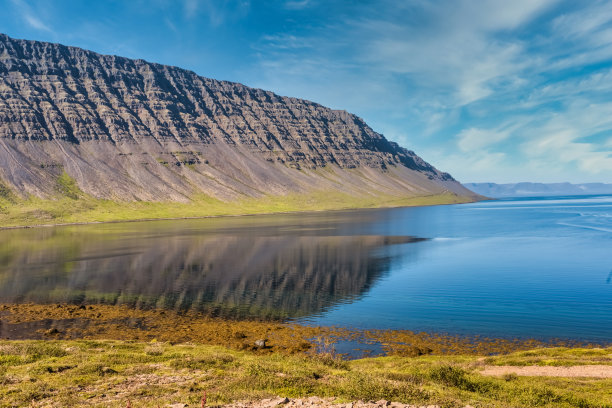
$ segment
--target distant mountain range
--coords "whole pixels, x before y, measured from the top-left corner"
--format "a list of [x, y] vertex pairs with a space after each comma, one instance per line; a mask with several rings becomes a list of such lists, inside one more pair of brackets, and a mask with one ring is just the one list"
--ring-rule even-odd
[[518, 183], [499, 184], [493, 183], [465, 183], [464, 186], [477, 193], [488, 197], [497, 198], [506, 197], [529, 196], [571, 195], [612, 194], [612, 184], [602, 183], [592, 183], [574, 184], [566, 182], [564, 183], [542, 183], [520, 182]]

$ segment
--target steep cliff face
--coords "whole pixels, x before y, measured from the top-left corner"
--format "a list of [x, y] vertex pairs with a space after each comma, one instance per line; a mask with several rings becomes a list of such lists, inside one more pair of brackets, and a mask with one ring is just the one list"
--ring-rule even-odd
[[363, 120], [345, 111], [332, 110], [312, 102], [278, 95], [239, 84], [205, 78], [179, 68], [113, 56], [103, 55], [77, 48], [47, 43], [13, 39], [0, 33], [0, 179], [18, 195], [50, 198], [57, 194], [57, 179], [65, 172], [76, 181], [80, 189], [93, 197], [119, 200], [170, 201], [187, 201], [196, 194], [205, 194], [222, 200], [334, 189], [355, 196], [380, 193], [402, 196], [412, 196], [450, 192], [460, 195], [472, 195], [447, 173], [440, 172], [412, 152], [390, 142], [367, 126]]

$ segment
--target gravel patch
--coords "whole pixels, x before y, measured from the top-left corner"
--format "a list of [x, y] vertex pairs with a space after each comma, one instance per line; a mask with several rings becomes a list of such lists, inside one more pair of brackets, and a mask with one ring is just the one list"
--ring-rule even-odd
[[509, 374], [515, 374], [519, 376], [539, 376], [562, 377], [580, 377], [603, 378], [612, 378], [612, 365], [582, 365], [578, 366], [491, 366], [487, 366], [479, 372], [480, 374], [494, 376], [501, 376]]

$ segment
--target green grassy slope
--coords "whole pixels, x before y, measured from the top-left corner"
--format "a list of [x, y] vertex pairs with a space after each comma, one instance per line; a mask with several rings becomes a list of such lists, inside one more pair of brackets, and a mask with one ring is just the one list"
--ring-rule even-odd
[[203, 195], [193, 197], [189, 203], [171, 202], [125, 202], [96, 199], [82, 192], [74, 181], [64, 172], [58, 179], [56, 187], [57, 194], [55, 198], [45, 200], [33, 197], [21, 199], [5, 186], [0, 183], [0, 227], [71, 223], [100, 222], [155, 219], [257, 214], [283, 212], [333, 210], [346, 209], [449, 204], [468, 202], [470, 198], [449, 193], [445, 194], [415, 197], [406, 197], [377, 195], [369, 197], [357, 197], [333, 191], [318, 191], [307, 194], [291, 194], [280, 196], [269, 196], [225, 202]]

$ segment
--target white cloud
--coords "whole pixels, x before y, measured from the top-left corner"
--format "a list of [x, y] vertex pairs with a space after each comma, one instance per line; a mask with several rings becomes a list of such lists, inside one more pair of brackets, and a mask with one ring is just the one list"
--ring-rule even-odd
[[609, 92], [612, 92], [612, 68], [608, 68], [595, 72], [589, 75], [565, 79], [565, 80], [545, 85], [534, 89], [524, 101], [517, 103], [517, 107], [528, 109], [536, 107], [540, 105], [557, 101], [570, 101], [587, 96], [592, 100], [602, 99], [607, 100]]
[[21, 0], [10, 0], [16, 8], [23, 19], [29, 26], [37, 30], [46, 32], [54, 34], [54, 31], [38, 17], [34, 14], [36, 14], [32, 9], [29, 4]]
[[523, 145], [525, 151], [529, 156], [536, 157], [539, 162], [556, 162], [562, 164], [575, 164], [582, 171], [593, 174], [598, 174], [606, 172], [612, 172], [612, 152], [595, 151], [593, 144], [577, 142], [576, 137], [573, 131], [568, 130], [543, 136], [533, 141]]
[[609, 60], [612, 56], [612, 3], [603, 1], [594, 1], [558, 16], [551, 22], [549, 35], [541, 38], [538, 45], [546, 49], [548, 58], [542, 61], [541, 69], [552, 70], [558, 70], [582, 66]]
[[24, 18], [27, 23], [32, 27], [38, 30], [46, 31], [48, 32], [52, 32], [52, 30], [40, 20], [37, 18], [33, 16], [28, 14], [24, 14]]
[[164, 22], [169, 29], [175, 33], [178, 33], [178, 30], [175, 24], [169, 18], [165, 18], [164, 21]]
[[552, 25], [555, 31], [561, 36], [567, 39], [588, 41], [595, 45], [601, 45], [601, 36], [596, 34], [601, 34], [607, 32], [612, 18], [612, 2], [591, 2], [590, 7], [580, 8], [569, 13], [565, 13], [559, 16], [554, 19]]
[[555, 1], [520, 1], [510, 2], [482, 1], [454, 1], [425, 7], [427, 26], [377, 19], [369, 19], [358, 22], [356, 26], [368, 33], [363, 37], [372, 38], [363, 45], [367, 51], [364, 60], [377, 66], [381, 70], [394, 72], [412, 77], [419, 85], [427, 81], [427, 86], [446, 89], [446, 93], [453, 96], [455, 105], [462, 106], [487, 97], [493, 93], [500, 82], [511, 85], [519, 82], [521, 72], [529, 63], [529, 59], [524, 58], [524, 45], [519, 39], [497, 39], [494, 34], [526, 24]]
[[465, 152], [479, 150], [504, 140], [509, 137], [510, 133], [508, 129], [502, 131], [496, 130], [491, 130], [475, 128], [469, 128], [461, 131], [457, 137], [458, 139], [457, 144], [460, 149]]
[[312, 5], [313, 1], [311, 0], [294, 0], [292, 1], [287, 1], [284, 3], [284, 7], [288, 9], [295, 9], [297, 10], [306, 8]]
[[219, 26], [227, 22], [241, 18], [248, 13], [250, 6], [250, 0], [226, 0], [221, 2], [214, 0], [183, 0], [183, 5], [184, 17], [188, 20], [192, 20], [199, 16], [203, 15], [207, 17], [211, 25], [215, 27]]
[[265, 35], [261, 37], [262, 46], [254, 46], [255, 49], [265, 49], [263, 50], [276, 49], [280, 50], [289, 49], [311, 48], [314, 43], [310, 39], [289, 34], [276, 34], [274, 35]]
[[184, 14], [186, 18], [192, 18], [196, 16], [199, 7], [200, 1], [201, 0], [184, 0], [183, 4]]
[[506, 153], [500, 152], [490, 152], [485, 150], [457, 153], [450, 153], [438, 150], [423, 149], [420, 153], [431, 163], [436, 167], [445, 171], [450, 171], [451, 175], [459, 181], [463, 183], [472, 182], [486, 182], [491, 181], [491, 168], [494, 167], [502, 174], [506, 175], [508, 179], [500, 181], [510, 181], [517, 176], [516, 168]]
[[612, 174], [612, 150], [605, 147], [605, 143], [592, 141], [593, 136], [603, 132], [612, 132], [612, 118], [609, 113], [612, 108], [612, 103], [592, 104], [587, 101], [579, 101], [568, 106], [567, 110], [562, 113], [551, 115], [542, 115], [540, 122], [520, 130], [526, 140], [520, 146], [525, 156], [543, 163], [554, 163], [563, 164], [567, 168], [574, 166], [581, 171], [590, 174]]
[[[442, 168], [465, 181], [504, 181], [508, 182], [526, 180], [549, 181], [569, 181], [580, 182], [586, 179], [603, 181], [612, 179], [612, 140], [608, 136], [612, 131], [612, 103], [607, 102], [596, 104], [587, 99], [578, 98], [568, 105], [561, 111], [554, 113], [545, 111], [528, 114], [524, 116], [510, 116], [502, 125], [491, 128], [466, 128], [458, 134], [456, 139], [461, 155], [454, 152], [447, 154], [449, 159]], [[516, 147], [508, 150], [508, 144]], [[504, 141], [503, 147], [496, 144]]]

